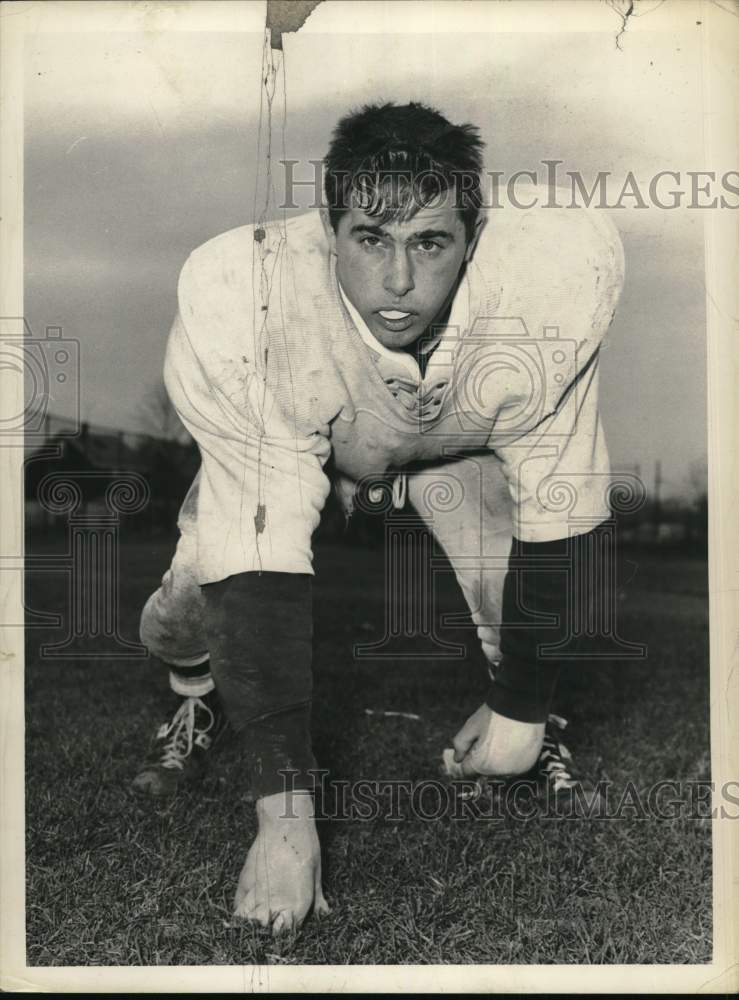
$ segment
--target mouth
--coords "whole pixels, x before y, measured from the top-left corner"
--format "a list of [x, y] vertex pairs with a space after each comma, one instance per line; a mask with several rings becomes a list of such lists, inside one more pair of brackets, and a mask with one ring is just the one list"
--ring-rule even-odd
[[397, 310], [380, 310], [379, 313], [382, 317], [394, 321], [404, 319], [411, 315], [411, 313]]
[[392, 309], [377, 310], [377, 315], [384, 326], [389, 330], [396, 332], [405, 330], [412, 325], [416, 314], [412, 312]]

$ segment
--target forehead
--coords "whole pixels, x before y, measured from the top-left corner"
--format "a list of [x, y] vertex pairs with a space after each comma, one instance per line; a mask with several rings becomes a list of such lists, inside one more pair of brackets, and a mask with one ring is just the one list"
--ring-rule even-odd
[[347, 233], [355, 226], [381, 227], [392, 237], [401, 240], [417, 233], [429, 230], [439, 230], [448, 232], [453, 235], [466, 232], [460, 211], [455, 207], [453, 198], [447, 197], [437, 200], [408, 214], [382, 221], [382, 216], [375, 214], [370, 215], [355, 205], [348, 208], [341, 218], [340, 225]]

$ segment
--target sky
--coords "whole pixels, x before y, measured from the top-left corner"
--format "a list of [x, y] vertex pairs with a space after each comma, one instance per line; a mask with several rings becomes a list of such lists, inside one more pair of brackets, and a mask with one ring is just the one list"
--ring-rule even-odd
[[[257, 155], [262, 37], [256, 32], [148, 31], [38, 33], [26, 38], [25, 136], [25, 310], [35, 337], [52, 325], [80, 343], [82, 418], [131, 431], [148, 430], [144, 401], [160, 378], [166, 338], [175, 311], [177, 274], [190, 251], [217, 233], [252, 221]], [[543, 171], [542, 159], [563, 160], [560, 171], [575, 170], [592, 179], [599, 170], [611, 171], [617, 193], [629, 170], [645, 188], [656, 171], [711, 169], [704, 162], [701, 112], [699, 27], [683, 17], [673, 30], [648, 31], [646, 17], [616, 45], [614, 31], [492, 32], [474, 3], [450, 30], [431, 31], [417, 4], [413, 31], [397, 30], [386, 5], [378, 5], [371, 33], [352, 30], [360, 4], [335, 3], [318, 8], [302, 30], [285, 40], [285, 152], [301, 162], [323, 157], [336, 118], [365, 101], [419, 99], [435, 105], [452, 120], [478, 123], [487, 142], [486, 166], [507, 176], [520, 169]], [[706, 451], [706, 410], [703, 212], [649, 208], [611, 210], [626, 247], [626, 285], [603, 355], [601, 382], [602, 411], [614, 468], [627, 469], [638, 463], [648, 486], [660, 458], [667, 494], [680, 492], [691, 464], [703, 461]], [[65, 416], [61, 397], [51, 410]]]

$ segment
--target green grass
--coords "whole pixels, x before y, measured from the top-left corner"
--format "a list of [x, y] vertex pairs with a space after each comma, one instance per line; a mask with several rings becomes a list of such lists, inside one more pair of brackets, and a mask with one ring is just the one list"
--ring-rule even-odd
[[[550, 817], [422, 820], [404, 806], [402, 818], [320, 822], [324, 853], [324, 887], [333, 912], [320, 923], [311, 919], [297, 936], [274, 942], [267, 933], [231, 919], [234, 886], [255, 826], [236, 740], [227, 738], [204, 781], [164, 804], [142, 801], [129, 791], [129, 782], [168, 701], [166, 677], [144, 661], [42, 661], [38, 642], [59, 640], [63, 632], [29, 630], [27, 664], [27, 958], [28, 965], [451, 963], [695, 963], [711, 959], [711, 822], [694, 818], [554, 819]], [[435, 779], [440, 751], [483, 697], [484, 664], [472, 630], [438, 628], [444, 639], [466, 643], [470, 655], [462, 661], [407, 659], [420, 645], [413, 637], [394, 644], [395, 659], [354, 660], [351, 644], [381, 638], [384, 618], [383, 556], [366, 550], [325, 547], [317, 555], [314, 726], [317, 757], [336, 779]], [[698, 560], [645, 554], [630, 556], [637, 572], [620, 607], [622, 635], [649, 644], [649, 659], [568, 672], [556, 708], [571, 720], [566, 739], [582, 770], [610, 780], [616, 795], [631, 781], [642, 793], [660, 779], [707, 779], [709, 754], [706, 566]], [[122, 633], [135, 639], [138, 611], [169, 561], [172, 544], [137, 542], [123, 548]], [[30, 603], [37, 610], [63, 610], [64, 578], [42, 573], [32, 583]], [[440, 610], [461, 612], [465, 605], [450, 573], [442, 575]], [[420, 720], [366, 715], [366, 708], [418, 713]]]

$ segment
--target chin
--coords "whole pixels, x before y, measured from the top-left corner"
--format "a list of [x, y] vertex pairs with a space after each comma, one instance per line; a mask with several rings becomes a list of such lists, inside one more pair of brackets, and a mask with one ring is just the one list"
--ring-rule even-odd
[[399, 349], [407, 347], [414, 343], [421, 335], [423, 331], [415, 326], [415, 325], [407, 330], [394, 333], [384, 328], [374, 329], [370, 327], [371, 331], [377, 340], [386, 347], [390, 349]]
[[381, 335], [376, 335], [376, 339], [387, 348], [394, 350], [405, 348], [413, 344], [419, 338], [420, 334], [416, 333], [409, 335], [408, 332], [394, 336], [389, 335], [387, 331], [382, 331]]

